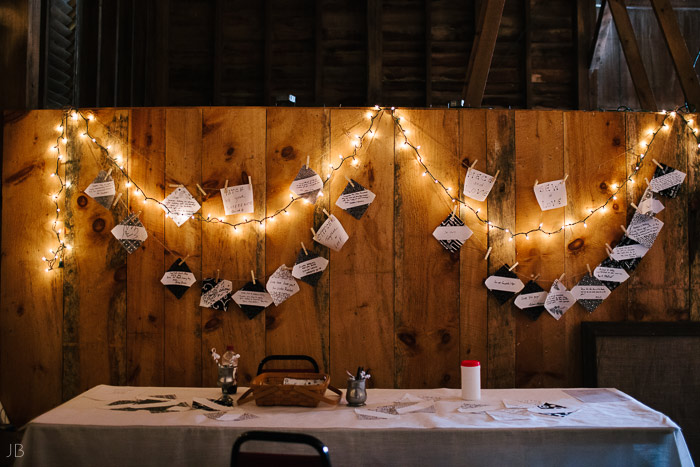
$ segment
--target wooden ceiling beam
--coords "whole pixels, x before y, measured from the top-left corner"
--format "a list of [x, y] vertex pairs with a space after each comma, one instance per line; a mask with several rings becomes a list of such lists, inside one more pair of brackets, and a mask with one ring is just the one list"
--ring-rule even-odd
[[469, 60], [463, 92], [466, 107], [480, 107], [482, 102], [489, 71], [494, 51], [504, 7], [505, 0], [485, 0], [482, 4], [473, 44]]
[[651, 3], [674, 64], [674, 66], [687, 102], [691, 106], [695, 108], [695, 110], [700, 109], [700, 83], [692, 64], [690, 55], [685, 42], [680, 31], [679, 23], [672, 8], [669, 0], [651, 0]]
[[591, 54], [588, 65], [589, 71], [597, 69], [601, 64], [603, 55], [609, 39], [613, 21], [611, 12], [606, 0], [602, 0], [602, 4], [598, 16], [596, 23], [596, 27], [593, 38], [591, 48]]
[[382, 50], [383, 46], [382, 39], [382, 0], [367, 0], [367, 73], [367, 105], [370, 106], [377, 104], [381, 104], [382, 94]]

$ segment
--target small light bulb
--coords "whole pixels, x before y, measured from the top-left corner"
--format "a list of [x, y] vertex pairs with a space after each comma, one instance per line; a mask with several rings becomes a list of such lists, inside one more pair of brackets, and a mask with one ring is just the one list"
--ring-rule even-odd
[[452, 187], [446, 187], [446, 189], [448, 192], [451, 191]]
[[688, 119], [687, 122], [688, 124], [692, 124], [693, 123], [693, 119]]
[[128, 188], [131, 187], [131, 183], [130, 181], [126, 181], [125, 185], [127, 189]]
[[68, 140], [66, 139], [68, 138], [63, 137], [62, 140], [61, 140], [63, 144], [66, 144]]
[[56, 173], [52, 173], [51, 172], [50, 177], [55, 177], [56, 175]]
[[220, 219], [219, 217], [219, 222], [223, 222], [222, 223], [224, 222], [224, 218], [222, 216]]
[[404, 130], [403, 134], [404, 133], [406, 135], [408, 135], [410, 133], [409, 130]]
[[529, 236], [527, 233], [525, 236], [526, 241], [527, 240], [529, 240]]
[[91, 140], [94, 144], [96, 141], [96, 139], [95, 138], [91, 138]]
[[95, 118], [93, 114], [91, 114], [88, 116], [88, 120], [90, 121], [93, 121]]
[[323, 192], [319, 192], [318, 196], [321, 197], [325, 196], [324, 195]]
[[42, 257], [42, 261], [47, 261], [47, 259], [44, 255], [44, 257]]
[[505, 230], [506, 233], [509, 233], [510, 231], [507, 227]]
[[652, 135], [654, 134], [654, 130], [653, 129], [649, 129], [647, 132], [648, 135]]
[[611, 198], [613, 198], [613, 200], [617, 200], [617, 196], [615, 195]]
[[47, 268], [46, 267], [45, 272], [50, 272], [50, 270], [51, 269]]
[[540, 223], [539, 226], [539, 228], [542, 228], [543, 224], [544, 223]]
[[341, 154], [338, 155], [339, 159], [343, 160], [341, 159], [343, 159], [343, 155]]
[[401, 146], [404, 147], [408, 146], [408, 143], [405, 141], [401, 143]]
[[668, 130], [669, 128], [670, 127], [666, 124], [664, 124], [662, 128], [665, 130]]
[[427, 171], [426, 171], [422, 173], [422, 176], [426, 176], [427, 175]]
[[270, 222], [274, 222], [275, 221], [275, 217], [273, 216], [274, 217], [270, 217], [269, 220]]
[[509, 242], [512, 242], [513, 241], [513, 237], [511, 235], [508, 239]]
[[352, 163], [353, 166], [357, 167], [359, 165], [359, 161], [358, 159], [354, 159]]
[[78, 118], [78, 116], [76, 112], [73, 112], [72, 115], [71, 114], [73, 120], [77, 120]]
[[66, 187], [71, 187], [72, 183], [70, 181], [66, 181], [65, 184]]
[[72, 245], [68, 244], [65, 245], [66, 249], [71, 250], [72, 250]]
[[367, 118], [370, 119], [373, 117], [373, 116], [372, 112], [367, 112], [366, 115]]
[[436, 183], [438, 183], [440, 182], [436, 179], [435, 178], [434, 183], [438, 184]]
[[64, 126], [60, 125], [55, 129], [59, 132], [62, 132], [63, 131], [63, 127]]
[[670, 111], [670, 116], [673, 117], [675, 117], [676, 113], [677, 112], [673, 111], [671, 113]]
[[606, 210], [606, 206], [603, 206], [601, 209], [602, 212], [605, 212]]
[[290, 213], [289, 212], [285, 210], [284, 213], [285, 215], [289, 215]]
[[618, 185], [615, 183], [614, 182], [611, 186], [612, 189], [614, 190], [618, 188]]
[[584, 228], [587, 228], [588, 227], [586, 222], [584, 222], [583, 226], [584, 224]]

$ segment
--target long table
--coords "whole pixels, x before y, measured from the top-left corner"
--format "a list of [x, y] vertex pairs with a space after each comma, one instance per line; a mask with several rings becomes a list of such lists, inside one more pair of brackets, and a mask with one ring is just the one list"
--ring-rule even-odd
[[[318, 437], [329, 447], [332, 465], [337, 466], [538, 465], [693, 466], [681, 429], [670, 418], [613, 389], [591, 395], [608, 402], [584, 402], [559, 389], [511, 389], [483, 390], [479, 408], [465, 404], [457, 389], [412, 390], [390, 389], [369, 389], [365, 416], [342, 402], [337, 406], [321, 404], [316, 408], [288, 407], [258, 407], [251, 402], [227, 412], [192, 408], [193, 402], [219, 398], [219, 389], [210, 388], [119, 387], [100, 385], [31, 421], [27, 426], [23, 440], [24, 457], [18, 459], [17, 466], [192, 466], [197, 465], [228, 466], [232, 443], [242, 432], [253, 429], [304, 432]], [[537, 413], [529, 408], [546, 403], [566, 407], [567, 416]]]

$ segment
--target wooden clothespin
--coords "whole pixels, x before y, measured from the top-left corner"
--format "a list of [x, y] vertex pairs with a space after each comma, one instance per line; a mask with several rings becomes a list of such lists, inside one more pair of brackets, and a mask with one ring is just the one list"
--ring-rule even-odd
[[561, 282], [565, 276], [566, 274], [567, 273], [562, 273], [560, 277], [558, 278], [558, 282]]
[[453, 217], [457, 217], [457, 211], [459, 206], [457, 205], [455, 205], [453, 209], [452, 214]]
[[499, 174], [500, 174], [500, 170], [499, 168], [494, 176], [494, 184], [496, 180], [497, 179]]
[[252, 185], [252, 177], [250, 176], [248, 176], [248, 184], [251, 185]]
[[313, 228], [312, 226], [310, 229], [312, 233], [313, 237], [314, 240], [316, 236], [316, 233], [314, 229]]
[[593, 276], [593, 274], [590, 267], [588, 263], [586, 265], [588, 272], [590, 276]]
[[169, 184], [169, 187], [172, 188], [177, 188], [181, 186], [180, 184]]
[[536, 187], [538, 184], [538, 180], [536, 179], [534, 183], [534, 187]]
[[220, 271], [218, 268], [216, 271], [215, 282], [217, 282], [218, 284]]
[[323, 213], [328, 217], [330, 217], [330, 215], [324, 207], [323, 209]]
[[519, 262], [517, 262], [507, 270], [510, 272], [512, 271], [518, 266]]
[[534, 276], [535, 277], [530, 280], [534, 281], [538, 281], [537, 280], [540, 276], [539, 272], [538, 274]]
[[473, 170], [475, 166], [478, 161], [478, 159], [475, 159], [469, 168], [471, 170], [472, 168]]
[[629, 204], [636, 210], [640, 210], [639, 209], [636, 204], [632, 202], [632, 203]]
[[142, 212], [140, 209], [135, 215], [137, 217], [139, 217]]
[[658, 167], [663, 170], [664, 170], [664, 168], [656, 159], [652, 158], [652, 162]]
[[487, 260], [492, 250], [492, 248], [490, 245], [484, 257], [484, 260]]
[[251, 275], [253, 284], [255, 285], [256, 283], [255, 275], [253, 270], [250, 271]]
[[612, 249], [608, 243], [605, 244], [607, 255], [612, 259]]
[[355, 185], [354, 184], [350, 178], [346, 175], [345, 176], [345, 177], [348, 182], [351, 186], [352, 187], [354, 188]]
[[202, 195], [206, 197], [207, 195], [205, 191], [204, 191], [200, 185], [200, 184], [197, 183], [196, 186], [198, 189], [202, 194]]
[[189, 254], [187, 255], [183, 258], [181, 258], [178, 264], [181, 265], [191, 256]]
[[107, 173], [106, 176], [107, 177], [109, 177], [110, 176], [112, 172], [112, 168], [110, 168]]
[[[304, 254], [308, 256], [308, 252], [303, 242], [301, 242], [301, 246], [304, 252]], [[312, 231], [313, 233], [313, 228]], [[315, 234], [314, 235], [315, 237]]]
[[308, 169], [309, 168], [310, 160], [310, 155], [307, 155], [306, 161], [306, 165], [304, 166]]
[[624, 225], [620, 225], [620, 227], [625, 234], [627, 234], [627, 230]]
[[116, 198], [115, 198], [111, 207], [114, 208], [121, 198], [122, 197], [122, 193], [121, 192], [117, 194]]
[[229, 181], [227, 178], [225, 181], [224, 189], [226, 190], [228, 187]]
[[565, 174], [565, 176], [562, 182], [563, 183], [565, 183], [568, 178], [569, 175], [567, 174], [569, 173]]
[[647, 185], [647, 187], [650, 183], [647, 177], [644, 178], [644, 179]]

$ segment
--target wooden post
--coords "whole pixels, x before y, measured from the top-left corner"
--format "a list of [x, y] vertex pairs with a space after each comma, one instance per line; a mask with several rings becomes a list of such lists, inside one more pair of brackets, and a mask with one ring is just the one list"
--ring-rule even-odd
[[222, 41], [223, 31], [223, 0], [216, 0], [214, 7], [215, 13], [213, 19], [213, 47], [214, 51], [213, 66], [213, 92], [212, 101], [214, 105], [223, 105], [224, 101], [222, 97], [222, 92], [221, 88], [223, 68], [222, 62], [223, 60], [223, 45]]
[[382, 96], [382, 0], [367, 0], [367, 55], [368, 59], [367, 66], [368, 73], [367, 88], [367, 105], [371, 106], [380, 103]]
[[427, 0], [425, 2], [425, 23], [424, 21], [425, 29], [425, 102], [426, 107], [432, 107], [432, 6], [431, 1]]
[[320, 106], [324, 103], [323, 90], [323, 45], [322, 41], [323, 35], [323, 10], [321, 0], [315, 0], [315, 64], [314, 87], [314, 98], [316, 106]]
[[506, 0], [486, 0], [482, 6], [467, 70], [463, 93], [466, 107], [480, 107], [482, 102], [489, 70], [492, 59], [499, 28], [504, 6]]
[[589, 65], [588, 61], [590, 56], [592, 29], [595, 18], [595, 3], [591, 0], [577, 0], [577, 34], [576, 38], [577, 46], [577, 73], [578, 95], [578, 109], [589, 109], [592, 107], [589, 98], [590, 94]]

